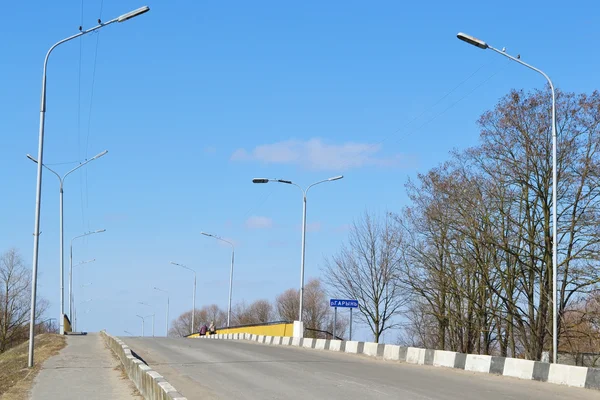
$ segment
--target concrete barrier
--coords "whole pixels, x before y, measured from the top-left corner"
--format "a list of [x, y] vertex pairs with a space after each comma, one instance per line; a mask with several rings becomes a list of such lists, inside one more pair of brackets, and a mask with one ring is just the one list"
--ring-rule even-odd
[[468, 354], [466, 358], [465, 370], [476, 372], [489, 373], [491, 364], [491, 356], [485, 355]]
[[103, 330], [101, 333], [109, 347], [114, 352], [121, 362], [129, 378], [135, 385], [143, 397], [147, 400], [188, 400], [182, 395], [157, 372], [153, 370], [133, 355], [130, 348], [122, 341], [110, 335]]
[[[466, 354], [456, 352], [365, 342], [333, 340], [275, 336], [264, 339], [265, 343], [276, 345], [289, 345], [311, 349], [367, 355], [373, 357], [381, 357], [385, 360], [404, 362], [414, 364], [461, 369], [474, 372], [495, 374], [529, 380], [534, 380], [551, 383], [600, 390], [600, 369], [556, 364], [551, 364], [535, 361], [486, 355]], [[244, 335], [247, 340], [258, 341], [258, 335]]]
[[457, 352], [445, 351], [440, 351], [436, 350], [434, 356], [433, 365], [437, 367], [443, 367], [454, 368], [456, 356]]

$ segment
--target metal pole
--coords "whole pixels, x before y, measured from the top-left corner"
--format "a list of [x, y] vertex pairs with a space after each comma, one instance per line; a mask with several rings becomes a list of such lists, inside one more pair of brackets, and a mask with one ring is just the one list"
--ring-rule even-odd
[[155, 334], [155, 314], [152, 314], [152, 335], [154, 338]]
[[553, 362], [556, 364], [558, 360], [558, 314], [557, 291], [557, 239], [557, 154], [556, 116], [555, 93], [552, 83], [548, 77], [547, 77], [552, 93], [552, 141], [553, 163], [553, 194], [552, 199], [553, 205], [552, 209], [553, 221], [553, 304]]
[[306, 226], [306, 210], [307, 202], [306, 191], [303, 194], [303, 214], [302, 231], [301, 254], [301, 268], [300, 287], [299, 310], [299, 321], [302, 322], [303, 318], [303, 307], [304, 285], [305, 261], [305, 248]]
[[166, 321], [166, 330], [165, 337], [168, 337], [169, 323], [169, 295], [167, 298]]
[[232, 284], [233, 280], [234, 262], [234, 247], [232, 244], [232, 251], [231, 266], [230, 273], [229, 292], [228, 309], [227, 324], [228, 329], [230, 326], [231, 311], [232, 295]]
[[59, 332], [62, 336], [64, 333], [64, 268], [64, 238], [63, 201], [63, 183], [61, 179], [60, 186], [60, 194], [59, 198], [60, 208], [59, 221], [60, 227], [60, 279], [60, 309], [59, 328]]
[[336, 333], [337, 315], [337, 307], [334, 307], [334, 322], [332, 332], [333, 330], [333, 340], [337, 339], [336, 338]]
[[190, 334], [192, 334], [194, 333], [195, 321], [195, 305], [196, 287], [196, 274], [194, 270], [194, 281], [193, 298], [193, 302], [192, 321], [192, 328]]
[[44, 60], [41, 99], [39, 131], [38, 148], [38, 155], [37, 159], [38, 163], [37, 173], [35, 215], [34, 232], [34, 242], [32, 266], [31, 300], [30, 313], [30, 320], [28, 358], [28, 368], [33, 367], [34, 351], [34, 335], [37, 285], [37, 276], [39, 249], [39, 238], [42, 174], [43, 155], [46, 101], [46, 94], [47, 66], [49, 57], [52, 51], [58, 46], [73, 39], [99, 29], [115, 22], [122, 22], [142, 14], [148, 11], [149, 7], [143, 7], [106, 22], [89, 29], [81, 31], [54, 44], [48, 51]]
[[350, 317], [349, 334], [349, 340], [352, 340], [352, 322], [353, 318], [352, 316], [353, 310], [354, 309], [350, 308]]
[[73, 299], [72, 294], [72, 273], [73, 263], [72, 246], [73, 240], [71, 240], [70, 245], [70, 257], [69, 278], [69, 319], [73, 322], [72, 316], [73, 318], [72, 312], [73, 302], [72, 304]]

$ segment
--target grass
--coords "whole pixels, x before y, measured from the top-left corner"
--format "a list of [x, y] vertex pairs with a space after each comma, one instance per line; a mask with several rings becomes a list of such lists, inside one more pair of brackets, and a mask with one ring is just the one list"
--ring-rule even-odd
[[8, 400], [28, 398], [28, 394], [32, 386], [35, 377], [41, 368], [43, 362], [60, 351], [66, 344], [65, 337], [57, 334], [41, 334], [36, 336], [34, 344], [35, 346], [35, 366], [31, 369], [27, 368], [28, 354], [28, 342], [23, 343], [1, 354], [0, 355], [0, 398], [3, 400]]

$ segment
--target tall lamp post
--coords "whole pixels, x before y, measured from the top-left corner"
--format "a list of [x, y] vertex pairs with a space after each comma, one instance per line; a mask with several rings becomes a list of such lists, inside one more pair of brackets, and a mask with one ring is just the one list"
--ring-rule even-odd
[[[75, 237], [71, 239], [70, 244], [70, 257], [69, 280], [69, 318], [72, 324], [73, 320], [72, 317], [73, 317], [72, 313], [73, 301], [74, 300], [73, 295], [72, 285], [73, 265], [73, 241], [76, 239], [91, 235], [93, 234], [102, 233], [106, 231], [106, 229], [100, 229], [102, 230], [91, 231]], [[94, 260], [84, 262], [79, 264], [83, 264], [87, 262], [96, 261]]]
[[226, 243], [230, 245], [232, 249], [231, 260], [230, 274], [229, 289], [228, 309], [227, 316], [227, 327], [230, 327], [231, 314], [232, 300], [232, 288], [234, 268], [234, 258], [235, 248], [233, 243], [222, 238], [218, 236], [204, 232], [201, 232], [202, 235], [214, 238], [218, 240]]
[[191, 323], [191, 329], [190, 334], [194, 334], [195, 320], [195, 306], [196, 286], [196, 271], [184, 265], [178, 263], [172, 262], [170, 263], [173, 265], [179, 266], [188, 270], [194, 273], [193, 297], [193, 305]]
[[46, 103], [46, 73], [49, 56], [56, 47], [71, 40], [102, 28], [110, 24], [117, 22], [123, 22], [145, 13], [149, 11], [149, 7], [144, 6], [104, 23], [100, 23], [95, 27], [81, 31], [58, 42], [51, 46], [44, 59], [41, 98], [40, 116], [37, 164], [36, 198], [34, 230], [34, 239], [32, 269], [31, 303], [30, 310], [30, 325], [28, 355], [28, 368], [33, 367], [34, 359], [34, 338], [35, 318], [36, 302], [37, 280], [38, 256], [41, 196], [43, 156], [44, 134]]
[[157, 287], [154, 287], [155, 290], [163, 292], [167, 294], [166, 316], [166, 332], [165, 337], [168, 337], [169, 323], [169, 292], [165, 290], [161, 289]]
[[541, 70], [530, 65], [524, 62], [517, 57], [512, 56], [487, 44], [486, 42], [469, 35], [462, 33], [458, 33], [457, 38], [467, 43], [482, 49], [490, 49], [542, 75], [550, 85], [552, 98], [552, 223], [553, 227], [552, 232], [552, 240], [553, 246], [552, 250], [553, 258], [552, 257], [553, 282], [553, 362], [557, 364], [558, 344], [558, 318], [557, 295], [557, 179], [557, 146], [556, 123], [556, 98], [554, 86], [549, 76]]
[[142, 337], [144, 337], [144, 330], [145, 318], [143, 316], [137, 315], [135, 316], [139, 318], [142, 320]]
[[156, 336], [155, 335], [155, 311], [154, 307], [147, 303], [142, 302], [138, 302], [139, 304], [147, 306], [151, 308], [153, 313], [151, 316], [152, 316], [152, 337]]
[[303, 197], [303, 207], [302, 230], [301, 253], [301, 262], [300, 285], [299, 314], [299, 321], [302, 322], [303, 308], [304, 286], [305, 264], [305, 247], [306, 225], [307, 194], [310, 188], [316, 185], [327, 182], [335, 181], [343, 178], [343, 175], [333, 177], [311, 184], [305, 189], [289, 180], [278, 179], [258, 178], [253, 179], [253, 183], [258, 184], [262, 184], [270, 182], [275, 182], [297, 186], [302, 191]]
[[[59, 329], [60, 335], [64, 334], [64, 240], [63, 205], [63, 188], [65, 179], [68, 175], [92, 161], [96, 160], [109, 152], [106, 150], [80, 164], [66, 173], [61, 177], [58, 173], [44, 164], [42, 166], [54, 174], [59, 179], [59, 214], [60, 258], [59, 262], [60, 290], [60, 308]], [[36, 163], [37, 165], [37, 160], [27, 153], [27, 158]]]

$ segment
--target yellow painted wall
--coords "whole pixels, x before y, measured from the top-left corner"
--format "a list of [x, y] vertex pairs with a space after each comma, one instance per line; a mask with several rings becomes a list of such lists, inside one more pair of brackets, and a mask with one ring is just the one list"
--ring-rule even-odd
[[[293, 337], [293, 323], [280, 323], [282, 324], [259, 325], [244, 327], [236, 327], [219, 329], [215, 332], [218, 334], [241, 333], [246, 333], [259, 335], [272, 336], [282, 336]], [[199, 333], [195, 333], [186, 337], [190, 338], [199, 337]]]

